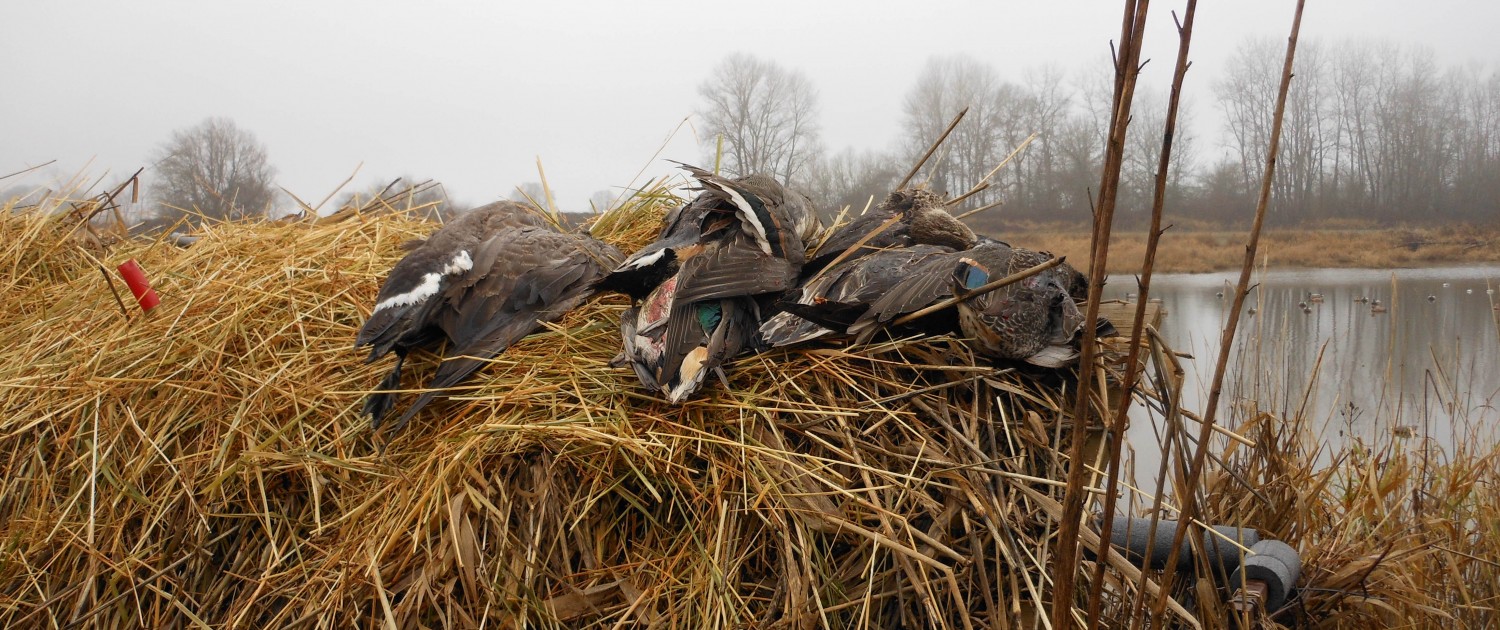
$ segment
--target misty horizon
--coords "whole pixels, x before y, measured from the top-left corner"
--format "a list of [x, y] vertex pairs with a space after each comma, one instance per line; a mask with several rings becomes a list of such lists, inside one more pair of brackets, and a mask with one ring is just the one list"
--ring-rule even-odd
[[[858, 17], [831, 6], [796, 7], [798, 20], [776, 21], [789, 13], [734, 15], [743, 25], [708, 29], [726, 46], [686, 46], [673, 22], [717, 24], [707, 10], [681, 16], [602, 5], [578, 12], [545, 7], [475, 7], [476, 16], [452, 6], [410, 11], [391, 4], [351, 13], [325, 7], [303, 9], [292, 21], [276, 11], [161, 3], [129, 10], [108, 5], [24, 5], [0, 10], [9, 23], [37, 26], [0, 41], [9, 58], [36, 58], [6, 83], [39, 87], [64, 81], [79, 86], [79, 95], [12, 99], [0, 121], [0, 175], [55, 160], [56, 164], [0, 184], [51, 187], [76, 173], [108, 185], [144, 166], [151, 186], [150, 157], [172, 133], [213, 117], [229, 118], [263, 142], [277, 171], [275, 183], [314, 204], [353, 174], [341, 195], [404, 177], [440, 180], [451, 200], [469, 206], [511, 196], [516, 187], [538, 181], [538, 160], [562, 209], [587, 212], [591, 199], [675, 170], [669, 159], [700, 164], [705, 158], [699, 89], [721, 58], [735, 51], [757, 55], [808, 77], [818, 96], [817, 119], [824, 151], [894, 151], [901, 141], [902, 101], [931, 57], [964, 55], [995, 67], [1003, 80], [1020, 83], [1028, 73], [1045, 67], [1067, 73], [1067, 85], [1108, 72], [1108, 46], [1118, 37], [1117, 8], [1111, 2], [1081, 9], [975, 6], [957, 1], [934, 11], [883, 21], [890, 5], [871, 5]], [[1441, 67], [1492, 66], [1498, 55], [1483, 29], [1500, 10], [1484, 3], [1453, 2], [1415, 14], [1398, 3], [1314, 2], [1304, 20], [1304, 43], [1377, 40], [1434, 52]], [[1186, 97], [1200, 157], [1209, 162], [1227, 149], [1213, 90], [1235, 48], [1251, 37], [1282, 39], [1290, 23], [1291, 1], [1244, 7], [1211, 6], [1199, 11]], [[1143, 92], [1163, 91], [1177, 44], [1168, 6], [1151, 14]], [[71, 48], [44, 56], [48, 34], [72, 31]], [[242, 27], [224, 42], [215, 33], [231, 20]], [[377, 28], [393, 15], [400, 30]]]

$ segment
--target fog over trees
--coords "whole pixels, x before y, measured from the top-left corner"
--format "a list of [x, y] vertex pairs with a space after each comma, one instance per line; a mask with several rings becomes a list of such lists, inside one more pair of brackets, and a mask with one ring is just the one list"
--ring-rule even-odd
[[815, 89], [802, 73], [786, 69], [775, 63], [743, 53], [735, 53], [728, 56], [716, 66], [711, 75], [698, 89], [704, 103], [700, 113], [709, 143], [710, 159], [719, 151], [715, 138], [723, 138], [722, 165], [727, 172], [738, 174], [765, 173], [786, 181], [795, 180], [804, 175], [810, 161], [818, 155], [817, 98]]
[[270, 208], [275, 194], [273, 187], [275, 169], [269, 163], [266, 147], [250, 132], [239, 128], [233, 121], [223, 118], [210, 118], [192, 127], [176, 131], [158, 148], [149, 189], [158, 206], [158, 217], [200, 216], [212, 219], [236, 219], [264, 213]]
[[[714, 164], [730, 174], [769, 173], [806, 191], [827, 214], [880, 201], [963, 108], [969, 113], [915, 179], [954, 196], [972, 189], [1029, 138], [1033, 139], [965, 207], [1004, 203], [985, 219], [1081, 223], [1090, 219], [1090, 197], [1097, 184], [1113, 86], [1107, 61], [1076, 68], [1001, 64], [966, 55], [934, 56], [911, 78], [893, 77], [891, 88], [872, 91], [867, 98], [901, 105], [889, 129], [871, 129], [873, 137], [892, 138], [886, 147], [828, 147], [820, 135], [819, 90], [800, 70], [744, 52], [725, 56], [698, 84], [698, 102], [682, 104], [697, 111], [702, 166]], [[1350, 221], [1389, 223], [1494, 221], [1500, 210], [1500, 70], [1479, 64], [1441, 65], [1430, 50], [1383, 41], [1302, 42], [1288, 103], [1269, 220], [1274, 224]], [[1251, 212], [1264, 162], [1284, 42], [1270, 37], [1242, 41], [1217, 76], [1188, 75], [1210, 87], [1210, 97], [1183, 103], [1173, 149], [1175, 165], [1167, 194], [1168, 211], [1177, 223], [1242, 221]], [[278, 201], [267, 147], [228, 118], [211, 118], [174, 133], [160, 145], [143, 177], [160, 222], [172, 223], [182, 216], [232, 219], [266, 212]], [[1147, 216], [1167, 97], [1165, 87], [1144, 85], [1137, 90], [1117, 216], [1125, 227], [1139, 226]], [[539, 182], [520, 182], [508, 197], [549, 203]], [[623, 191], [614, 188], [597, 191], [588, 201], [599, 211]], [[21, 197], [42, 192], [12, 183], [5, 197]], [[460, 209], [443, 197], [444, 212]], [[444, 196], [440, 187], [425, 194]]]
[[[1101, 72], [1070, 73], [1050, 66], [1007, 70], [969, 56], [933, 57], [900, 97], [903, 104], [899, 141], [887, 150], [826, 150], [819, 144], [815, 90], [795, 72], [741, 53], [728, 57], [700, 88], [709, 146], [723, 133], [723, 165], [729, 173], [771, 172], [803, 188], [830, 211], [851, 204], [857, 213], [873, 194], [877, 203], [965, 106], [969, 113], [917, 178], [954, 196], [970, 190], [1034, 132], [1035, 138], [968, 205], [1003, 202], [1006, 219], [1040, 221], [1084, 221], [1089, 217], [1089, 193], [1097, 184], [1111, 85]], [[1476, 66], [1439, 67], [1430, 51], [1383, 42], [1353, 41], [1331, 44], [1303, 43], [1289, 99], [1270, 221], [1281, 224], [1344, 219], [1397, 222], [1494, 220], [1500, 211], [1500, 71]], [[1213, 81], [1211, 103], [1184, 103], [1174, 144], [1174, 172], [1168, 191], [1169, 211], [1180, 219], [1225, 222], [1249, 216], [1264, 160], [1284, 43], [1266, 38], [1246, 40], [1238, 47], [1222, 77]], [[1165, 89], [1138, 90], [1120, 199], [1120, 218], [1127, 223], [1145, 220], [1165, 115]], [[1199, 138], [1194, 123], [1203, 111], [1222, 122], [1214, 138]]]

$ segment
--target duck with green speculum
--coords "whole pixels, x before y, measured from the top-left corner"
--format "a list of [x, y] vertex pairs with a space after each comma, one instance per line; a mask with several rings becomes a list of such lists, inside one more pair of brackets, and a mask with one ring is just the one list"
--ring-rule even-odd
[[657, 241], [635, 253], [599, 283], [600, 289], [625, 293], [634, 300], [621, 317], [622, 350], [615, 363], [631, 365], [642, 385], [674, 403], [684, 401], [700, 388], [710, 373], [726, 380], [721, 365], [752, 345], [761, 320], [761, 302], [796, 285], [806, 260], [808, 245], [821, 228], [811, 203], [803, 194], [787, 189], [771, 177], [756, 175], [732, 179], [683, 165], [702, 191], [690, 202], [667, 215]]

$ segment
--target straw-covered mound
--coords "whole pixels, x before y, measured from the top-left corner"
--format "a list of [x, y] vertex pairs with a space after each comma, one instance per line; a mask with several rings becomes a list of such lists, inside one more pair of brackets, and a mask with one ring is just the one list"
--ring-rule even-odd
[[[397, 216], [360, 216], [325, 224], [225, 224], [208, 227], [190, 249], [138, 240], [92, 254], [70, 240], [67, 219], [0, 212], [4, 358], [0, 363], [1, 514], [0, 624], [121, 626], [438, 626], [656, 623], [692, 628], [768, 622], [968, 627], [1027, 616], [1047, 593], [1044, 544], [1057, 510], [1059, 458], [1053, 445], [1068, 435], [1066, 379], [994, 368], [949, 339], [773, 353], [742, 358], [732, 365], [728, 387], [715, 383], [689, 403], [673, 406], [645, 394], [629, 370], [606, 365], [618, 349], [619, 298], [601, 299], [512, 348], [480, 373], [469, 390], [423, 414], [382, 449], [357, 409], [387, 365], [366, 365], [351, 343], [384, 274], [401, 254], [399, 244], [434, 227]], [[163, 300], [154, 312], [124, 319], [95, 258], [107, 265], [138, 258]], [[643, 198], [595, 223], [594, 234], [629, 250], [652, 238], [669, 199]]]

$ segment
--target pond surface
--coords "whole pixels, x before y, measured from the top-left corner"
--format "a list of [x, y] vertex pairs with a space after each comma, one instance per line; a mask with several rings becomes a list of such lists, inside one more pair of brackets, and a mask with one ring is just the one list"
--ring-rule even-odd
[[[1220, 418], [1233, 418], [1226, 410], [1255, 401], [1263, 411], [1302, 410], [1310, 426], [1336, 445], [1351, 434], [1372, 439], [1396, 434], [1430, 438], [1447, 448], [1457, 441], [1494, 441], [1500, 422], [1500, 313], [1492, 309], [1500, 302], [1500, 265], [1396, 270], [1323, 269], [1271, 271], [1259, 274], [1247, 301], [1226, 379]], [[1162, 274], [1154, 279], [1150, 298], [1161, 298], [1167, 313], [1161, 332], [1174, 349], [1195, 357], [1183, 362], [1187, 373], [1183, 407], [1197, 411], [1204, 408], [1238, 271], [1206, 274]], [[1129, 436], [1145, 465], [1157, 443], [1151, 423], [1136, 420]], [[1104, 291], [1108, 300], [1135, 292], [1134, 278], [1114, 278]]]

